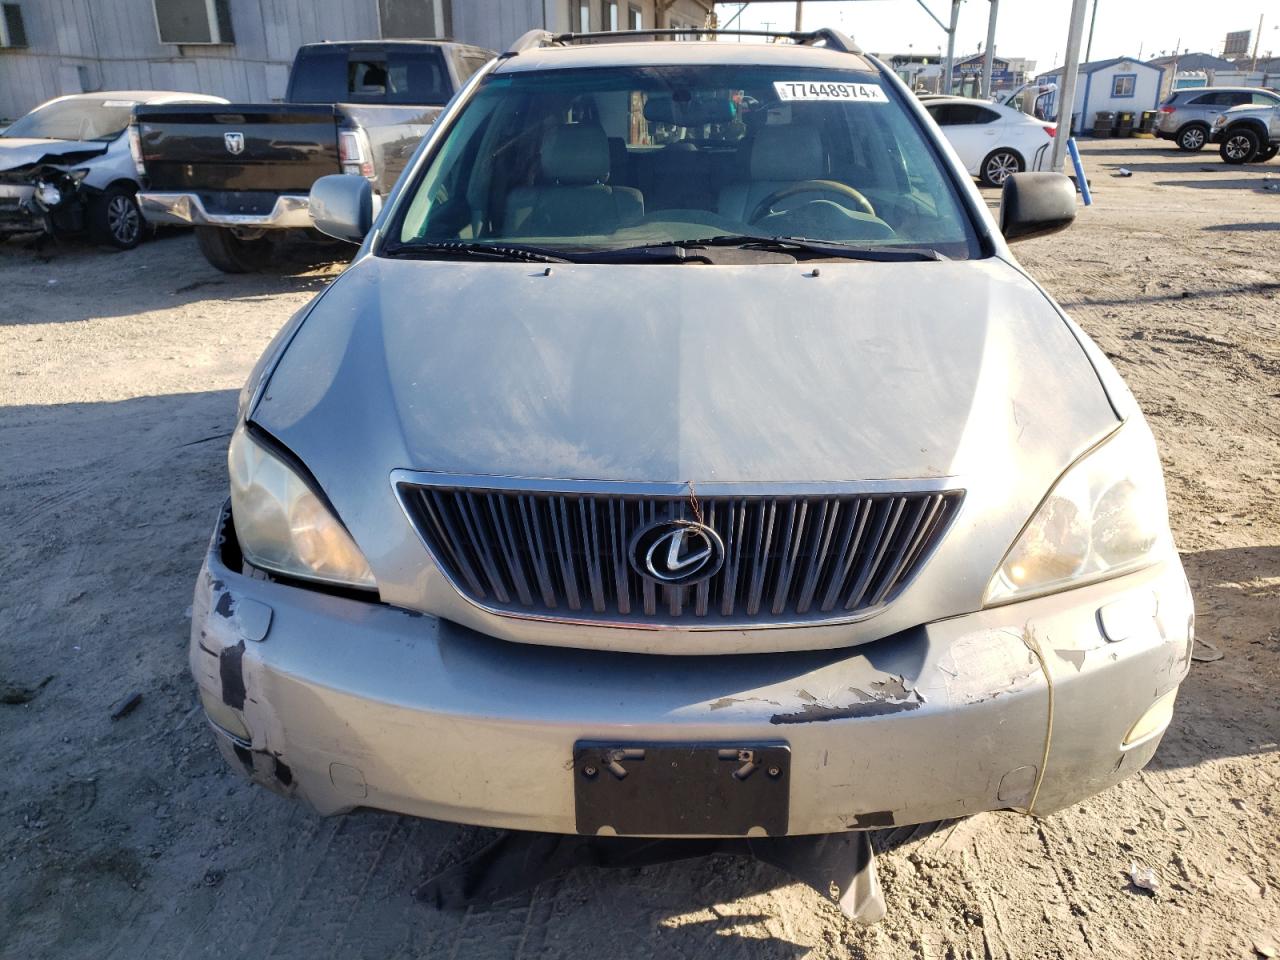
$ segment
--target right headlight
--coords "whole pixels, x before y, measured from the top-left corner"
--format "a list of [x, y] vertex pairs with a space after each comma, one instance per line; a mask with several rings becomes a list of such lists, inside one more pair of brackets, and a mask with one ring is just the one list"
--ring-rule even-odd
[[987, 588], [985, 602], [990, 605], [1047, 593], [1125, 573], [1153, 563], [1171, 542], [1163, 477], [1153, 437], [1141, 419], [1129, 422], [1070, 467], [1056, 483], [1015, 542]]
[[251, 564], [266, 570], [298, 578], [363, 589], [376, 589], [376, 581], [362, 552], [324, 500], [297, 472], [265, 446], [254, 441], [241, 423], [232, 436], [228, 454], [233, 523], [242, 553]]

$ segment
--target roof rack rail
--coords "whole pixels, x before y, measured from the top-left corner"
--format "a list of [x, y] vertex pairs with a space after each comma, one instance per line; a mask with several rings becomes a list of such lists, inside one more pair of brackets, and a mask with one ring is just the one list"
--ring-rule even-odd
[[554, 34], [548, 31], [539, 29], [528, 31], [517, 40], [502, 54], [503, 58], [516, 56], [525, 51], [553, 46], [563, 46], [578, 42], [604, 40], [623, 41], [643, 37], [653, 38], [683, 36], [711, 37], [736, 36], [764, 37], [789, 40], [796, 44], [818, 46], [844, 53], [859, 54], [863, 52], [851, 38], [837, 30], [826, 28], [806, 32], [790, 31], [722, 30], [699, 28], [666, 28], [617, 31], [604, 31]]

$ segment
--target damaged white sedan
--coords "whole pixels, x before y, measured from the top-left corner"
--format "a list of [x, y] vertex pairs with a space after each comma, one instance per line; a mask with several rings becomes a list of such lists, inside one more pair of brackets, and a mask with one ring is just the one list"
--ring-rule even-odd
[[40, 232], [56, 236], [87, 235], [94, 242], [124, 250], [134, 248], [144, 236], [144, 221], [135, 198], [139, 184], [134, 153], [127, 132], [134, 107], [140, 104], [164, 104], [188, 102], [227, 103], [223, 98], [190, 93], [127, 90], [65, 96], [44, 103], [0, 132], [0, 241], [8, 234]]
[[330, 815], [364, 807], [491, 827], [589, 837], [858, 838], [859, 868], [833, 887], [861, 919], [877, 916], [864, 831], [1010, 808], [1046, 815], [1136, 773], [1155, 752], [1191, 658], [1192, 601], [1168, 525], [1162, 472], [1150, 430], [1111, 363], [1013, 259], [1007, 242], [1064, 228], [1074, 216], [1075, 189], [1058, 173], [1011, 175], [997, 225], [935, 125], [892, 71], [831, 30], [777, 43], [595, 42], [535, 34], [478, 73], [438, 121], [375, 223], [367, 180], [329, 176], [312, 188], [311, 209], [320, 230], [363, 244], [349, 269], [283, 328], [246, 385], [230, 450], [230, 487], [196, 588], [190, 662], [216, 741], [237, 771]]

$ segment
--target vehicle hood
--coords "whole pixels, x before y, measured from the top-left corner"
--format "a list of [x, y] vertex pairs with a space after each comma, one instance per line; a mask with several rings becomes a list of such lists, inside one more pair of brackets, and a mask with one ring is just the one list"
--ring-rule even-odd
[[109, 145], [105, 143], [41, 139], [0, 137], [0, 171], [12, 170], [38, 163], [76, 163], [96, 157], [106, 152]]
[[281, 361], [253, 418], [301, 456], [322, 479], [360, 461], [384, 475], [396, 467], [463, 474], [646, 481], [822, 481], [939, 478], [988, 469], [993, 454], [1053, 478], [1077, 451], [1114, 426], [1117, 418], [1077, 338], [1041, 291], [1004, 261], [725, 266], [583, 265], [539, 265], [392, 260], [368, 257], [341, 276], [308, 317]]

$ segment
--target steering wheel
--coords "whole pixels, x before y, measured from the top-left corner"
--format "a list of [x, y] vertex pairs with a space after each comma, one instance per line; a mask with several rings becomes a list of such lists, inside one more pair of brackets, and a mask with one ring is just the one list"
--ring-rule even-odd
[[769, 212], [770, 208], [779, 201], [796, 195], [808, 193], [831, 193], [854, 201], [859, 211], [874, 217], [876, 213], [872, 205], [862, 193], [846, 184], [835, 181], [814, 179], [776, 190], [760, 201], [746, 220], [747, 223], [755, 223]]

